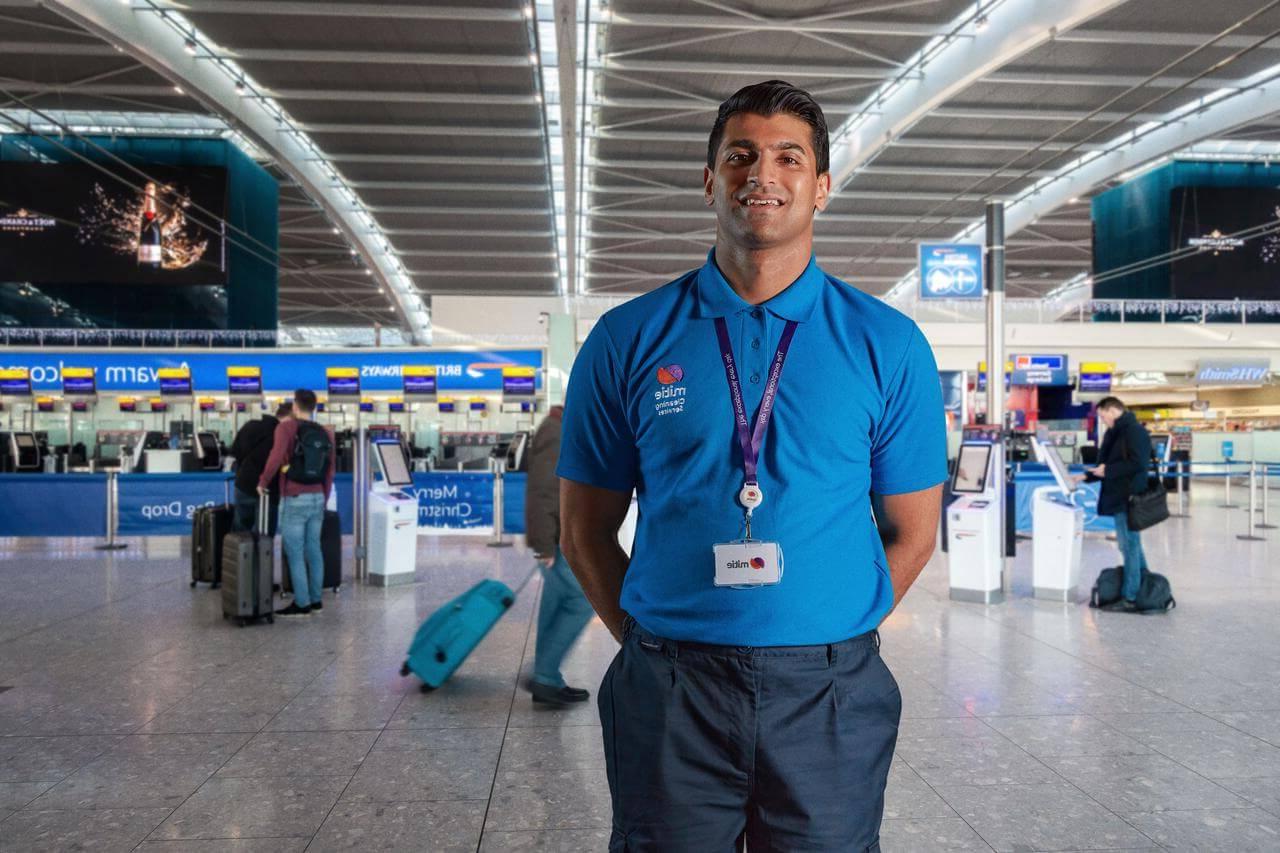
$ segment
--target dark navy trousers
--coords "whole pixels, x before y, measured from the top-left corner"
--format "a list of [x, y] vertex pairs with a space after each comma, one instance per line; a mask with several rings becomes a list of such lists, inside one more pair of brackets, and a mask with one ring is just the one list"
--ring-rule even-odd
[[605, 675], [598, 696], [613, 814], [610, 853], [726, 853], [747, 847], [748, 853], [857, 853], [878, 850], [886, 781], [896, 741], [902, 702], [897, 684], [878, 654], [879, 640], [875, 631], [836, 644], [798, 647], [732, 647], [673, 641], [649, 633], [628, 617], [621, 649]]

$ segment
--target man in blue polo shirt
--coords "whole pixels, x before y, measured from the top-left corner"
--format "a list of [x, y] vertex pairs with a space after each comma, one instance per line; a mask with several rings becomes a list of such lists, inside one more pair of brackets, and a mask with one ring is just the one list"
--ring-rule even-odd
[[[877, 627], [914, 581], [934, 549], [945, 463], [944, 414], [936, 365], [927, 343], [911, 319], [821, 271], [812, 255], [813, 219], [830, 193], [827, 129], [821, 109], [808, 94], [778, 80], [743, 88], [721, 105], [709, 139], [704, 198], [717, 216], [716, 244], [703, 267], [605, 314], [586, 340], [570, 376], [561, 451], [562, 550], [599, 616], [622, 645], [600, 688], [599, 701], [614, 816], [610, 851], [729, 851], [834, 851], [877, 850], [884, 791], [902, 706], [896, 683], [879, 656]], [[634, 488], [639, 502], [639, 527], [630, 560], [615, 539]], [[884, 496], [880, 518], [872, 520], [870, 492]]]

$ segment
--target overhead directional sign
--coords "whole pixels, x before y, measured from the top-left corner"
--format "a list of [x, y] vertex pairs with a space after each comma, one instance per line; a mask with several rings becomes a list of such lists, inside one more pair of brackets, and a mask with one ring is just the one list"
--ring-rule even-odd
[[1067, 369], [1067, 356], [1063, 354], [1016, 354], [1012, 356], [1013, 366], [1011, 381], [1015, 385], [1067, 385], [1069, 381]]
[[955, 299], [977, 300], [983, 298], [983, 247], [977, 244], [965, 243], [921, 243], [918, 248], [919, 260], [920, 298], [928, 300]]

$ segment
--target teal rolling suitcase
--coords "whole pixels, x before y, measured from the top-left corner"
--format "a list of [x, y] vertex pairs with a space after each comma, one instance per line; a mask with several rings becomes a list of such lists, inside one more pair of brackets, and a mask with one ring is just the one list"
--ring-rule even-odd
[[432, 614], [418, 629], [401, 670], [401, 676], [415, 674], [423, 681], [422, 690], [429, 691], [439, 687], [451, 676], [514, 603], [519, 592], [536, 572], [536, 568], [516, 591], [496, 579], [482, 581]]

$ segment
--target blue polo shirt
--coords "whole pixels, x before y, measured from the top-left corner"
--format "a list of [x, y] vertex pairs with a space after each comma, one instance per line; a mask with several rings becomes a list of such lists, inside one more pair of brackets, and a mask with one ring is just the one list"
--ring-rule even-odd
[[[636, 539], [621, 595], [621, 607], [652, 633], [675, 639], [744, 646], [801, 645], [835, 642], [875, 628], [893, 605], [893, 593], [884, 552], [872, 515], [869, 493], [907, 493], [935, 486], [946, 479], [945, 421], [940, 382], [933, 354], [914, 322], [888, 305], [824, 273], [813, 259], [797, 280], [769, 301], [754, 307], [736, 295], [710, 254], [704, 267], [606, 313], [590, 333], [574, 364], [567, 392], [557, 475], [568, 480], [638, 495], [639, 514]], [[754, 420], [782, 330], [788, 319], [799, 323], [783, 369], [773, 415], [759, 459], [759, 481], [766, 500], [753, 516], [753, 538], [781, 543], [785, 561], [781, 584], [743, 590], [714, 586], [713, 545], [743, 537], [743, 511], [736, 498], [743, 482], [742, 457], [715, 328], [716, 317], [726, 318], [748, 412]]]

